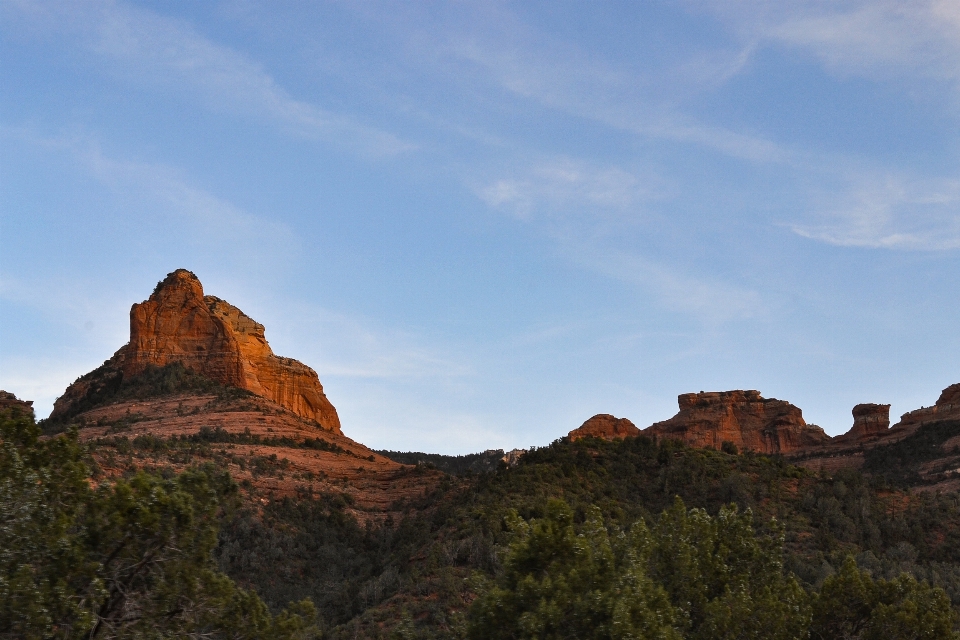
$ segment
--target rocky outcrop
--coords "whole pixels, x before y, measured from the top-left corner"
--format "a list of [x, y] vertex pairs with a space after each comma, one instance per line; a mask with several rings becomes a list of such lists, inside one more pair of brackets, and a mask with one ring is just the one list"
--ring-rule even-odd
[[960, 383], [949, 386], [943, 391], [933, 407], [925, 407], [903, 414], [899, 422], [891, 428], [891, 432], [897, 432], [903, 430], [916, 428], [923, 424], [945, 420], [951, 420], [960, 419]]
[[568, 437], [572, 440], [577, 440], [586, 437], [595, 437], [610, 440], [631, 437], [639, 435], [640, 431], [631, 421], [625, 418], [617, 418], [608, 414], [598, 414], [585, 421], [580, 427], [569, 432]]
[[508, 467], [514, 467], [518, 464], [520, 459], [528, 450], [522, 449], [513, 449], [513, 450], [506, 452], [501, 459]]
[[653, 425], [643, 431], [644, 435], [681, 440], [691, 446], [721, 448], [724, 442], [733, 443], [738, 449], [770, 454], [787, 454], [809, 447], [821, 445], [830, 441], [830, 437], [818, 426], [805, 423], [800, 409], [786, 401], [763, 398], [758, 391], [736, 391], [681, 394], [678, 398], [679, 412], [673, 418]]
[[32, 417], [34, 414], [33, 401], [26, 401], [18, 399], [14, 394], [4, 391], [0, 391], [0, 413], [10, 412], [13, 416], [20, 415]]
[[889, 431], [890, 423], [889, 413], [891, 404], [879, 404], [865, 403], [856, 405], [852, 410], [854, 421], [852, 428], [845, 434], [837, 438], [838, 441], [862, 442], [866, 440], [882, 437]]
[[55, 404], [51, 419], [67, 414], [72, 406], [87, 394], [91, 386], [137, 375], [152, 365], [161, 366], [178, 362], [197, 373], [224, 384], [244, 389], [268, 399], [302, 417], [319, 423], [326, 430], [340, 433], [340, 423], [336, 410], [325, 395], [317, 375], [313, 369], [295, 360], [274, 355], [265, 337], [263, 326], [232, 305], [214, 296], [205, 296], [200, 281], [192, 272], [180, 269], [171, 273], [159, 283], [148, 300], [132, 306], [130, 314], [130, 341], [107, 362], [99, 376], [86, 376], [73, 384]]

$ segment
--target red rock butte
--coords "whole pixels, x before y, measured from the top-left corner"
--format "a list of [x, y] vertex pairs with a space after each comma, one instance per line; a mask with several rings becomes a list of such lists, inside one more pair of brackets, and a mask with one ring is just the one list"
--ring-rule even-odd
[[625, 418], [620, 418], [607, 414], [598, 414], [585, 421], [579, 428], [569, 432], [570, 440], [576, 440], [586, 437], [596, 437], [609, 440], [631, 437], [639, 435], [640, 431], [631, 421]]
[[720, 448], [724, 442], [730, 442], [742, 450], [750, 450], [763, 453], [783, 454], [829, 442], [830, 438], [819, 426], [806, 424], [799, 408], [786, 401], [764, 398], [755, 390], [736, 390], [723, 392], [707, 392], [683, 394], [678, 397], [679, 411], [673, 418], [657, 423], [644, 430], [644, 434], [681, 440], [693, 446]]
[[838, 437], [844, 441], [852, 441], [859, 442], [884, 435], [888, 432], [890, 425], [889, 411], [891, 405], [885, 404], [864, 403], [853, 406], [852, 413], [854, 420], [852, 428], [845, 434]]
[[[130, 340], [104, 365], [120, 370], [125, 378], [139, 374], [151, 365], [162, 366], [178, 362], [197, 373], [224, 384], [244, 389], [270, 400], [303, 418], [317, 422], [325, 430], [341, 433], [340, 421], [335, 408], [326, 397], [316, 372], [298, 361], [274, 355], [266, 339], [263, 326], [229, 303], [214, 296], [205, 296], [199, 279], [190, 271], [178, 268], [159, 283], [148, 300], [132, 306], [130, 314]], [[74, 383], [55, 404], [51, 419], [65, 412], [74, 401], [85, 393], [83, 379]]]

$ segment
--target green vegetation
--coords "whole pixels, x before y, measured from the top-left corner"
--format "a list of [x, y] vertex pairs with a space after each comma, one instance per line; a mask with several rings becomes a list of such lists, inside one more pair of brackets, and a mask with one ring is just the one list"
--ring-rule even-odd
[[[749, 602], [764, 601], [763, 588], [785, 602], [795, 583], [811, 598], [804, 605], [816, 610], [814, 597], [850, 557], [878, 583], [907, 585], [899, 576], [903, 573], [948, 604], [960, 605], [960, 501], [956, 495], [907, 495], [852, 471], [823, 477], [792, 466], [781, 459], [753, 454], [735, 455], [640, 437], [613, 442], [598, 440], [560, 441], [528, 453], [516, 467], [456, 480], [417, 501], [390, 508], [406, 515], [378, 526], [360, 527], [347, 513], [351, 506], [340, 496], [273, 502], [258, 515], [250, 512], [221, 529], [221, 568], [245, 586], [257, 590], [272, 607], [308, 596], [316, 603], [329, 638], [373, 637], [460, 638], [466, 634], [470, 604], [485, 587], [503, 589], [510, 586], [509, 559], [520, 518], [531, 530], [554, 515], [553, 499], [561, 499], [569, 508], [570, 525], [579, 536], [601, 519], [616, 560], [604, 584], [615, 584], [624, 566], [621, 534], [630, 539], [632, 527], [645, 526], [656, 538], [665, 512], [678, 521], [677, 498], [696, 511], [684, 511], [692, 522], [725, 520], [746, 539], [746, 525], [752, 527], [768, 566], [781, 566], [773, 582], [758, 581], [748, 600], [737, 601], [745, 617]], [[715, 582], [703, 604], [685, 610], [653, 559], [666, 556], [652, 554], [644, 575], [666, 591], [677, 616], [674, 627], [686, 637], [704, 633], [707, 607], [727, 585]], [[706, 543], [702, 535], [692, 547]]]
[[217, 569], [212, 553], [217, 543], [218, 523], [235, 504], [236, 488], [228, 476], [210, 468], [194, 469], [166, 478], [140, 471], [129, 478], [94, 485], [75, 432], [44, 440], [32, 417], [2, 415], [0, 419], [0, 638], [117, 638], [122, 637], [301, 638], [313, 635], [314, 606], [305, 600], [274, 616], [253, 591], [242, 589]]
[[702, 638], [713, 640], [741, 638], [780, 640], [805, 637], [811, 616], [808, 596], [793, 577], [784, 575], [777, 527], [770, 536], [755, 536], [749, 513], [740, 515], [735, 507], [723, 508], [715, 518], [698, 509], [687, 510], [680, 499], [650, 527], [640, 520], [628, 532], [611, 536], [598, 509], [591, 509], [578, 535], [573, 526], [573, 511], [561, 500], [548, 501], [546, 517], [528, 524], [514, 515], [510, 520], [515, 539], [506, 553], [504, 568], [495, 585], [486, 589], [471, 607], [469, 637], [479, 639], [509, 638], [658, 639]]
[[459, 476], [484, 473], [495, 471], [499, 468], [504, 454], [503, 450], [489, 450], [481, 453], [453, 456], [438, 454], [430, 454], [419, 452], [401, 452], [385, 450], [378, 450], [375, 452], [401, 464], [418, 465], [426, 465], [452, 475]]
[[[949, 439], [960, 435], [960, 421], [951, 420], [924, 425], [918, 428], [916, 432], [892, 446], [875, 447], [864, 451], [864, 471], [876, 478], [881, 478], [892, 486], [901, 487], [915, 486], [922, 483], [919, 471], [921, 465], [945, 456], [943, 446]], [[953, 447], [953, 454], [960, 455], [960, 449]], [[933, 471], [943, 471], [947, 469], [937, 469]]]
[[835, 638], [861, 638], [865, 640], [896, 640], [905, 639], [926, 640], [955, 639], [960, 637], [952, 628], [956, 618], [943, 591], [919, 582], [907, 573], [889, 581], [883, 580], [874, 581], [868, 572], [860, 570], [852, 557], [848, 556], [838, 573], [826, 579], [819, 593], [813, 597], [813, 622], [810, 636], [815, 640], [831, 640]]
[[511, 513], [509, 527], [514, 537], [505, 554], [504, 567], [493, 584], [484, 585], [470, 609], [468, 633], [469, 639], [623, 639], [666, 640], [686, 638], [707, 640], [744, 639], [771, 640], [855, 638], [865, 640], [946, 640], [960, 638], [952, 628], [957, 618], [944, 592], [904, 574], [891, 581], [875, 581], [848, 555], [839, 573], [825, 580], [820, 592], [807, 592], [782, 567], [782, 528], [772, 520], [767, 533], [756, 533], [750, 513], [738, 513], [737, 507], [725, 507], [713, 518], [701, 509], [687, 510], [679, 499], [649, 527], [641, 520], [626, 531], [609, 532], [598, 509], [591, 509], [585, 522], [576, 530], [571, 509], [562, 500], [550, 499], [545, 517], [528, 523]]
[[350, 455], [356, 458], [360, 456], [320, 437], [297, 440], [285, 436], [277, 437], [265, 437], [251, 433], [248, 427], [241, 433], [228, 432], [219, 427], [202, 426], [196, 434], [175, 435], [166, 440], [146, 434], [135, 437], [132, 443], [134, 447], [156, 451], [165, 451], [191, 445], [212, 444], [235, 444], [268, 446], [325, 451], [333, 453]]
[[187, 368], [179, 361], [160, 367], [150, 365], [141, 374], [125, 379], [121, 371], [108, 362], [93, 371], [80, 377], [74, 384], [84, 382], [88, 385], [85, 394], [73, 402], [69, 410], [54, 420], [41, 421], [44, 432], [50, 434], [62, 432], [74, 417], [91, 409], [127, 400], [155, 398], [185, 393], [213, 394], [223, 401], [253, 396], [248, 391], [216, 382]]

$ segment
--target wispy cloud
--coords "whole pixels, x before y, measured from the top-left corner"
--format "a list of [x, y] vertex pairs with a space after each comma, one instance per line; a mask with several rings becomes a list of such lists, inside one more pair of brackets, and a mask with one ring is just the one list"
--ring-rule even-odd
[[510, 29], [472, 32], [468, 37], [460, 33], [437, 45], [447, 51], [453, 57], [469, 64], [472, 72], [484, 74], [503, 90], [554, 109], [641, 137], [671, 140], [703, 146], [733, 157], [757, 162], [788, 162], [792, 153], [769, 139], [703, 123], [678, 111], [673, 100], [683, 95], [714, 87], [739, 73], [749, 59], [753, 46], [748, 44], [731, 55], [726, 51], [695, 57], [671, 69], [671, 82], [667, 83], [658, 74], [641, 74], [634, 70], [616, 68], [579, 50], [549, 41], [539, 34], [528, 34], [518, 24]]
[[277, 123], [295, 135], [331, 142], [366, 157], [392, 156], [413, 149], [414, 145], [391, 133], [363, 123], [352, 116], [331, 112], [306, 100], [294, 98], [258, 63], [241, 53], [205, 37], [186, 21], [168, 18], [148, 10], [116, 2], [49, 3], [39, 1], [33, 2], [4, 3], [5, 10], [42, 29], [75, 36], [81, 45], [104, 61], [111, 61], [113, 71], [131, 82], [149, 85], [195, 99], [213, 110], [252, 116]]
[[807, 49], [834, 72], [881, 77], [902, 77], [906, 73], [958, 83], [960, 79], [960, 5], [952, 0], [862, 0], [828, 3], [813, 0], [785, 3], [770, 3], [761, 0], [733, 3], [710, 0], [694, 4], [706, 5], [725, 18], [748, 40], [764, 40]]
[[[283, 302], [284, 315], [273, 319], [257, 318], [275, 328], [268, 337], [279, 353], [285, 345], [301, 354], [298, 358], [316, 368], [322, 377], [327, 376], [366, 379], [399, 379], [438, 378], [450, 380], [470, 375], [472, 370], [463, 357], [458, 357], [440, 347], [435, 339], [411, 331], [379, 326], [369, 319], [353, 314], [348, 314], [293, 300]], [[276, 338], [278, 330], [283, 326], [283, 334]]]
[[944, 250], [960, 248], [960, 179], [912, 179], [896, 175], [863, 175], [855, 179], [850, 187], [837, 197], [813, 210], [810, 223], [790, 225], [792, 230], [802, 236], [840, 246], [850, 246], [914, 250]]
[[300, 246], [298, 238], [285, 223], [251, 214], [229, 201], [193, 184], [178, 169], [165, 165], [113, 157], [105, 153], [97, 139], [88, 135], [48, 136], [26, 128], [0, 127], [0, 140], [16, 140], [33, 148], [73, 159], [78, 167], [113, 193], [129, 212], [124, 216], [136, 229], [141, 238], [148, 234], [155, 241], [162, 235], [176, 235], [178, 245], [202, 246], [205, 253], [218, 253], [225, 259], [242, 249], [250, 259], [295, 254]]
[[577, 260], [585, 266], [613, 278], [642, 287], [653, 294], [665, 308], [692, 316], [707, 326], [761, 317], [768, 313], [769, 307], [759, 292], [725, 282], [718, 278], [687, 274], [680, 269], [656, 262], [637, 253], [600, 245], [582, 245], [576, 251]]
[[439, 352], [436, 347], [427, 347], [428, 341], [417, 338], [406, 332], [392, 330], [388, 331], [372, 329], [369, 324], [347, 315], [327, 312], [321, 316], [321, 331], [328, 346], [325, 350], [323, 369], [327, 375], [356, 378], [390, 378], [408, 380], [425, 377], [450, 379], [469, 375], [471, 371], [469, 366]]
[[535, 162], [511, 175], [498, 178], [474, 187], [475, 193], [490, 206], [507, 209], [526, 220], [538, 213], [547, 217], [572, 216], [580, 217], [618, 215], [637, 216], [643, 202], [656, 197], [663, 190], [662, 181], [654, 172], [637, 173], [615, 166], [601, 166], [582, 160], [565, 157], [558, 157]]

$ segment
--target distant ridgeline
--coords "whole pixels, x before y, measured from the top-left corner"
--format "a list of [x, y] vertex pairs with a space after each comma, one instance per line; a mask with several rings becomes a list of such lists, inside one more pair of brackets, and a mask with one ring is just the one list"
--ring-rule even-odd
[[434, 468], [449, 474], [457, 476], [495, 471], [504, 460], [505, 452], [500, 449], [495, 450], [489, 450], [479, 453], [453, 456], [447, 455], [416, 452], [401, 452], [385, 450], [375, 450], [375, 452], [399, 463], [413, 465], [429, 465]]

